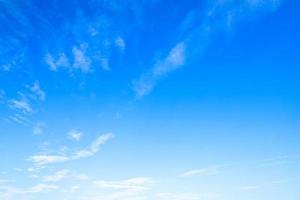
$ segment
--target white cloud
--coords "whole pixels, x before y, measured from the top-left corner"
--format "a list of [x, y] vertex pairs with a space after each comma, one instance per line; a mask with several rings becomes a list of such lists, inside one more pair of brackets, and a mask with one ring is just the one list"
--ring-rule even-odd
[[185, 43], [182, 42], [177, 44], [173, 47], [165, 58], [156, 62], [156, 63], [150, 73], [146, 74], [143, 75], [138, 81], [134, 82], [133, 89], [137, 97], [142, 97], [150, 93], [157, 81], [162, 77], [177, 69], [185, 64], [185, 56], [186, 58], [185, 51]]
[[69, 158], [65, 156], [55, 155], [46, 155], [40, 154], [42, 155], [35, 155], [29, 158], [31, 159], [28, 159], [35, 163], [33, 164], [39, 165], [43, 165], [55, 163], [59, 163], [64, 162], [69, 160]]
[[118, 37], [117, 39], [116, 37], [115, 43], [116, 47], [117, 47], [122, 51], [124, 51], [126, 47], [126, 45], [124, 39], [122, 37]]
[[30, 122], [24, 115], [17, 113], [9, 117], [9, 119], [17, 123], [25, 125], [28, 124], [26, 125], [30, 124]]
[[207, 176], [216, 175], [220, 173], [220, 172], [219, 168], [215, 167], [207, 167], [209, 168], [196, 169], [188, 171], [185, 172], [180, 175], [181, 177], [185, 177], [200, 176]]
[[93, 182], [95, 183], [97, 187], [102, 188], [110, 189], [123, 190], [146, 191], [145, 190], [151, 189], [155, 182], [150, 178], [146, 177], [136, 177], [138, 178], [126, 179], [128, 180], [114, 181], [103, 181], [101, 180]]
[[33, 134], [38, 135], [43, 133], [44, 129], [46, 126], [46, 124], [42, 122], [38, 122], [34, 125], [33, 130]]
[[51, 190], [55, 190], [59, 188], [59, 187], [55, 185], [43, 184], [40, 184], [36, 185], [32, 187], [27, 189], [20, 193], [38, 193], [47, 191]]
[[58, 57], [57, 60], [49, 53], [47, 54], [46, 54], [45, 58], [45, 62], [49, 67], [49, 69], [53, 71], [57, 71], [60, 68], [69, 68], [70, 66], [69, 60], [66, 55], [65, 53], [61, 53]]
[[99, 151], [101, 146], [113, 138], [114, 138], [114, 135], [110, 133], [99, 136], [88, 148], [87, 148], [76, 152], [71, 158], [73, 160], [79, 159], [81, 158], [93, 156], [95, 154]]
[[168, 55], [162, 62], [160, 61], [157, 63], [153, 70], [154, 77], [155, 76], [162, 76], [174, 70], [175, 70], [185, 64], [185, 45], [184, 43], [180, 43], [178, 44], [172, 48]]
[[80, 189], [81, 187], [78, 185], [74, 185], [69, 188], [69, 192], [74, 192]]
[[1, 68], [2, 70], [7, 72], [10, 71], [12, 66], [9, 64], [4, 64], [6, 65], [2, 65]]
[[[279, 6], [281, 1], [277, 0], [242, 0], [238, 1], [228, 0], [213, 0], [208, 2], [207, 8], [204, 12], [206, 13], [201, 25], [194, 24], [194, 22], [189, 22], [188, 25], [185, 18], [182, 25], [178, 27], [179, 33], [184, 26], [187, 31], [187, 25], [191, 29], [182, 40], [176, 43], [173, 48], [165, 58], [156, 62], [150, 72], [144, 74], [136, 81], [134, 81], [132, 89], [137, 97], [142, 97], [150, 93], [159, 79], [163, 76], [168, 74], [185, 64], [187, 53], [189, 53], [189, 57], [195, 57], [199, 58], [203, 53], [203, 51], [215, 33], [229, 31], [236, 27], [237, 24], [250, 16], [259, 16], [266, 13], [275, 11]], [[194, 19], [203, 17], [203, 14], [193, 16], [193, 21], [199, 21]]]
[[89, 72], [90, 70], [91, 62], [89, 58], [86, 55], [87, 44], [82, 44], [78, 47], [79, 46], [74, 46], [72, 49], [73, 54], [74, 58], [73, 68], [78, 69], [79, 69], [83, 72]]
[[66, 55], [65, 53], [61, 53], [58, 58], [56, 62], [56, 64], [58, 67], [69, 68], [70, 66], [69, 60]]
[[16, 99], [10, 100], [10, 106], [13, 110], [14, 109], [18, 110], [24, 113], [31, 113], [33, 111], [30, 104], [29, 103], [29, 102], [25, 96], [23, 94], [20, 99]]
[[125, 180], [113, 181], [104, 181], [102, 180], [94, 181], [94, 184], [100, 189], [109, 191], [109, 195], [105, 195], [96, 197], [86, 198], [89, 199], [99, 199], [116, 200], [120, 199], [129, 200], [144, 200], [148, 199], [147, 195], [147, 192], [151, 190], [156, 182], [151, 178], [145, 177], [136, 177], [138, 178], [133, 178]]
[[91, 144], [88, 148], [77, 151], [70, 155], [54, 155], [40, 154], [31, 156], [29, 159], [31, 161], [36, 165], [39, 166], [50, 164], [66, 162], [67, 161], [76, 160], [87, 157], [90, 157], [96, 154], [100, 150], [101, 146], [114, 137], [114, 135], [110, 133], [101, 135], [93, 142]]
[[47, 193], [56, 190], [60, 189], [61, 188], [57, 185], [48, 184], [40, 183], [32, 186], [24, 187], [17, 187], [11, 184], [11, 183], [8, 183], [4, 184], [0, 184], [0, 199], [3, 200], [9, 200], [22, 199], [26, 200], [31, 199], [37, 195], [43, 193]]
[[68, 134], [68, 135], [71, 140], [80, 141], [80, 140], [82, 136], [82, 132], [75, 130], [71, 130]]
[[40, 101], [44, 101], [46, 96], [44, 91], [40, 88], [40, 85], [38, 81], [35, 81], [32, 87], [30, 88], [32, 92]]
[[46, 53], [45, 60], [46, 64], [49, 65], [50, 69], [50, 70], [55, 71], [56, 71], [58, 67], [55, 60], [52, 55], [48, 53], [47, 55]]
[[167, 192], [165, 193], [156, 193], [155, 195], [156, 199], [163, 200], [171, 200], [169, 199], [176, 200], [201, 200], [214, 199], [218, 199], [220, 198], [220, 194], [213, 192], [214, 193], [208, 192], [202, 193], [185, 193], [171, 192]]
[[250, 185], [248, 186], [244, 186], [239, 188], [242, 190], [248, 191], [252, 190], [256, 190], [262, 187], [260, 186], [262, 185]]
[[61, 170], [56, 172], [55, 173], [55, 174], [48, 176], [44, 176], [43, 179], [44, 182], [57, 182], [65, 178], [69, 175], [70, 175], [70, 171], [68, 170]]
[[[5, 101], [10, 109], [13, 110], [13, 111], [9, 117], [9, 119], [15, 122], [25, 125], [31, 125], [34, 123], [30, 121], [30, 116], [38, 111], [36, 107], [38, 103], [45, 100], [46, 96], [44, 91], [42, 90], [38, 81], [35, 81], [31, 86], [27, 85], [25, 85], [26, 90], [18, 91], [17, 93], [17, 97]], [[37, 133], [39, 128], [41, 131], [41, 124], [37, 125], [36, 123], [35, 126]], [[1, 97], [0, 99], [0, 104], [1, 102]]]

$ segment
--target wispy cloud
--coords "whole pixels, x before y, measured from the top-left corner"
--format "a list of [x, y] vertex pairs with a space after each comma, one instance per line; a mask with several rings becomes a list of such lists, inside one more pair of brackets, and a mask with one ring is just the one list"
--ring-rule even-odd
[[22, 112], [23, 113], [31, 113], [33, 110], [30, 104], [28, 99], [22, 94], [21, 94], [19, 99], [14, 99], [10, 100], [9, 105], [11, 108]]
[[82, 132], [81, 132], [77, 130], [73, 130], [75, 129], [71, 130], [68, 134], [68, 136], [71, 140], [78, 141], [80, 140], [82, 136]]
[[30, 88], [32, 92], [38, 99], [38, 100], [43, 101], [45, 100], [46, 96], [45, 92], [42, 90], [38, 81], [35, 81], [32, 87]]
[[217, 193], [213, 194], [208, 194], [210, 193], [205, 194], [187, 193], [178, 193], [172, 192], [174, 193], [167, 192], [169, 193], [159, 193], [155, 194], [156, 199], [163, 200], [171, 200], [169, 199], [176, 200], [195, 200], [212, 199], [218, 199], [216, 198], [220, 196]]
[[70, 65], [69, 60], [66, 55], [65, 53], [61, 53], [56, 60], [51, 53], [47, 53], [44, 59], [46, 64], [48, 65], [50, 70], [53, 71], [57, 71], [59, 68], [70, 69]]
[[137, 97], [142, 97], [150, 93], [153, 88], [158, 80], [164, 76], [165, 76], [171, 72], [184, 65], [185, 63], [185, 43], [179, 43], [174, 47], [172, 48], [166, 57], [156, 62], [153, 69], [148, 73], [143, 75], [139, 80], [135, 81], [133, 85], [133, 89]]
[[88, 199], [106, 199], [111, 200], [124, 199], [126, 200], [135, 199], [137, 200], [148, 199], [145, 193], [152, 189], [155, 183], [155, 182], [152, 178], [146, 177], [135, 177], [137, 178], [126, 179], [128, 180], [112, 181], [104, 181], [102, 180], [94, 181], [94, 184], [100, 189], [104, 190], [106, 189], [112, 191], [107, 195], [102, 195], [97, 197], [87, 198]]
[[38, 135], [43, 133], [46, 126], [47, 125], [43, 122], [38, 122], [34, 124], [33, 129], [33, 133], [34, 135]]
[[73, 72], [77, 70], [82, 71], [80, 72], [86, 73], [91, 71], [91, 62], [92, 64], [91, 58], [87, 56], [88, 43], [82, 43], [78, 45], [74, 45], [71, 50], [72, 56], [71, 60], [65, 53], [61, 53], [57, 56], [55, 56], [49, 53], [46, 54], [44, 58], [45, 63], [48, 65], [50, 70], [53, 71], [57, 71], [60, 69], [64, 69]]
[[91, 69], [91, 62], [89, 57], [87, 57], [86, 52], [88, 45], [83, 43], [84, 44], [80, 44], [80, 46], [74, 46], [72, 49], [73, 54], [74, 58], [73, 68], [76, 69], [78, 69], [85, 73], [90, 71]]
[[88, 148], [78, 151], [70, 158], [73, 160], [74, 160], [78, 159], [92, 156], [98, 152], [103, 144], [104, 144], [108, 141], [114, 138], [114, 135], [110, 133], [99, 136], [95, 141], [92, 142], [92, 143]]
[[52, 175], [46, 176], [43, 177], [43, 181], [46, 182], [57, 182], [63, 179], [65, 179], [69, 174], [70, 176], [70, 170], [68, 170], [64, 169], [66, 170], [61, 170], [56, 172]]
[[180, 175], [180, 177], [184, 177], [201, 176], [209, 176], [216, 175], [220, 173], [220, 171], [218, 167], [207, 167], [209, 168], [205, 168], [190, 170], [185, 172]]
[[36, 185], [32, 187], [27, 189], [20, 193], [38, 193], [51, 190], [55, 190], [59, 188], [57, 185], [41, 184], [37, 184], [39, 185]]
[[[159, 79], [164, 76], [184, 65], [188, 59], [197, 58], [201, 57], [204, 49], [205, 49], [212, 37], [214, 37], [217, 33], [230, 31], [245, 19], [257, 15], [259, 16], [263, 13], [272, 12], [276, 10], [280, 4], [280, 0], [243, 0], [239, 1], [225, 0], [215, 0], [211, 1], [208, 1], [208, 5], [205, 11], [204, 19], [201, 19], [202, 23], [200, 25], [195, 22], [197, 18], [203, 18], [203, 15], [194, 14], [195, 12], [189, 12], [183, 22], [178, 28], [179, 33], [184, 32], [183, 29], [186, 30], [191, 29], [191, 31], [186, 31], [185, 35], [182, 40], [178, 41], [173, 47], [166, 57], [160, 60], [154, 64], [150, 72], [142, 74], [138, 80], [134, 81], [132, 89], [137, 97], [142, 97], [150, 93]], [[194, 15], [191, 17], [191, 13]]]
[[55, 163], [59, 163], [64, 162], [70, 160], [70, 158], [66, 156], [56, 155], [50, 155], [38, 154], [40, 155], [35, 155], [31, 157], [30, 158], [29, 160], [33, 162], [35, 163], [33, 164], [39, 165], [43, 165]]
[[126, 46], [124, 39], [121, 37], [117, 37], [115, 40], [115, 44], [117, 48], [118, 48], [122, 51], [124, 51]]
[[34, 155], [29, 158], [29, 160], [33, 162], [35, 165], [40, 166], [49, 164], [60, 163], [73, 160], [77, 160], [83, 158], [90, 157], [96, 154], [100, 149], [102, 145], [103, 145], [114, 137], [114, 135], [110, 133], [106, 134], [104, 134], [99, 136], [96, 140], [92, 142], [88, 148], [77, 151], [76, 150], [73, 154], [67, 155], [56, 155], [40, 154]]
[[153, 179], [146, 177], [136, 177], [138, 178], [126, 179], [128, 180], [114, 181], [105, 181], [99, 180], [94, 182], [97, 187], [101, 188], [112, 189], [123, 190], [127, 190], [142, 191], [150, 189], [154, 184], [154, 183]]
[[0, 198], [6, 200], [17, 199], [22, 197], [23, 198], [27, 199], [28, 195], [33, 195], [35, 194], [47, 192], [59, 189], [59, 186], [50, 184], [39, 183], [39, 184], [29, 187], [22, 188], [9, 185], [0, 185]]
[[280, 180], [278, 181], [266, 181], [261, 183], [249, 185], [242, 186], [238, 188], [239, 190], [252, 192], [253, 190], [257, 190], [262, 189], [268, 187], [278, 186], [278, 184], [281, 184], [285, 182], [285, 181]]
[[38, 107], [39, 103], [40, 103], [46, 99], [46, 94], [42, 89], [40, 85], [39, 81], [33, 81], [35, 82], [31, 85], [25, 85], [24, 88], [17, 92], [17, 93], [16, 97], [12, 98], [7, 97], [4, 99], [8, 106], [11, 110], [12, 112], [10, 116], [9, 115], [9, 119], [17, 123], [19, 123], [25, 125], [30, 125], [34, 124], [33, 130], [34, 129], [36, 128], [36, 131], [41, 130], [41, 124], [31, 122], [30, 117], [38, 111]]

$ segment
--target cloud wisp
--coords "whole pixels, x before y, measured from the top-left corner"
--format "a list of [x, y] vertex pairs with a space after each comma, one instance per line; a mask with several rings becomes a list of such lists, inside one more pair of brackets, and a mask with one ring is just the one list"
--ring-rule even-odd
[[32, 85], [29, 86], [27, 85], [25, 90], [18, 91], [16, 96], [17, 97], [6, 100], [9, 108], [13, 111], [13, 114], [8, 118], [13, 121], [22, 124], [29, 124], [31, 123], [29, 119], [29, 117], [37, 111], [36, 106], [40, 103], [46, 100], [46, 93], [44, 92], [40, 86], [39, 81], [35, 81]]
[[185, 44], [183, 43], [179, 43], [174, 47], [173, 47], [165, 58], [156, 62], [153, 69], [148, 73], [142, 76], [139, 80], [135, 81], [133, 85], [133, 89], [137, 97], [142, 97], [150, 93], [153, 88], [158, 80], [164, 76], [165, 76], [171, 72], [179, 68], [185, 64]]
[[39, 154], [31, 156], [28, 160], [32, 162], [33, 162], [34, 165], [38, 166], [42, 166], [50, 164], [67, 162], [68, 161], [77, 160], [83, 158], [90, 157], [94, 155], [99, 152], [102, 145], [103, 145], [114, 137], [114, 135], [110, 133], [106, 133], [108, 134], [99, 135], [101, 136], [97, 137], [95, 141], [94, 141], [85, 149], [80, 150], [75, 152], [70, 155], [57, 155]]
[[[137, 178], [126, 179], [128, 180], [110, 181], [106, 181], [100, 180], [94, 181], [95, 186], [100, 189], [104, 190], [108, 190], [113, 191], [108, 195], [102, 195], [95, 198], [113, 200], [120, 199], [148, 199], [148, 197], [147, 192], [152, 189], [155, 184], [155, 182], [152, 178], [146, 177], [135, 177]], [[96, 197], [94, 197], [90, 198], [92, 199]]]
[[[163, 77], [176, 70], [186, 64], [186, 62], [196, 58], [199, 59], [202, 55], [206, 47], [215, 35], [233, 30], [238, 24], [249, 18], [253, 18], [255, 16], [260, 16], [267, 13], [276, 11], [280, 4], [280, 0], [243, 0], [239, 1], [233, 0], [227, 0], [221, 1], [219, 0], [207, 1], [208, 6], [205, 12], [204, 19], [200, 20], [198, 19], [204, 16], [195, 14], [191, 19], [191, 14], [196, 12], [188, 12], [186, 20], [185, 18], [180, 26], [179, 24], [178, 33], [182, 32], [183, 27], [192, 31], [188, 31], [182, 39], [174, 45], [166, 56], [154, 63], [153, 67], [147, 73], [143, 74], [137, 80], [133, 81], [132, 89], [137, 97], [140, 98], [150, 93], [158, 81]], [[203, 21], [199, 26], [198, 21]], [[186, 22], [188, 17], [189, 23]], [[198, 11], [195, 13], [203, 13]]]
[[76, 141], [80, 141], [81, 138], [83, 134], [81, 134], [83, 133], [77, 130], [72, 129], [68, 134], [69, 139]]
[[181, 174], [180, 173], [180, 177], [185, 177], [202, 176], [209, 176], [216, 175], [220, 173], [220, 171], [218, 167], [207, 167], [209, 168], [205, 168], [190, 170], [185, 172]]
[[136, 177], [138, 178], [126, 179], [128, 180], [114, 181], [105, 181], [99, 180], [94, 182], [95, 185], [100, 188], [112, 189], [121, 190], [127, 190], [140, 191], [144, 191], [149, 189], [154, 185], [154, 181], [150, 178], [146, 177]]

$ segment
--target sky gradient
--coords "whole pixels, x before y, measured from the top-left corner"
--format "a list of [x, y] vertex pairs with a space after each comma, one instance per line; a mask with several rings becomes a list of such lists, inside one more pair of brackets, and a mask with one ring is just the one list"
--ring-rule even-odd
[[43, 0], [0, 0], [0, 200], [231, 200], [299, 200], [300, 170], [300, 36], [300, 2], [293, 0], [193, 0], [180, 1], [160, 0]]

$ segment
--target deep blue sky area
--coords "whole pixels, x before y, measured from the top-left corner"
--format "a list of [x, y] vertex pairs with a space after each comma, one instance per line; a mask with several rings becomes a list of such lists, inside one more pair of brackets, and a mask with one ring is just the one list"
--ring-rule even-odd
[[300, 3], [295, 0], [196, 0], [179, 1], [161, 0], [43, 0], [0, 0], [0, 200], [231, 200], [296, 200], [300, 198], [299, 186], [300, 148]]

